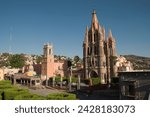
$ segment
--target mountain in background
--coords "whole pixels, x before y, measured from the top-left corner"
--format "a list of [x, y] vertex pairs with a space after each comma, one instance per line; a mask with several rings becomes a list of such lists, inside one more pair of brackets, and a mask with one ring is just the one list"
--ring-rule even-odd
[[134, 55], [122, 55], [129, 61], [133, 64], [134, 71], [135, 70], [150, 70], [150, 57], [146, 57]]

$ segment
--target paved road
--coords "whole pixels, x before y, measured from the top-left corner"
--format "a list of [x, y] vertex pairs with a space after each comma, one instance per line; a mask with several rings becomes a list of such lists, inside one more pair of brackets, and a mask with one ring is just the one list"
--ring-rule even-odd
[[40, 95], [45, 96], [51, 93], [61, 93], [66, 92], [64, 90], [60, 90], [52, 88], [39, 88], [35, 89], [27, 87], [28, 86], [21, 86], [23, 85], [19, 86], [19, 87], [28, 89], [30, 93], [36, 94]]
[[[119, 98], [119, 97], [116, 91], [114, 91], [109, 89], [107, 90], [101, 90], [93, 91], [92, 94], [91, 94], [85, 90], [86, 91], [73, 91], [74, 95], [75, 93], [77, 97], [77, 99], [82, 100], [118, 100]], [[18, 87], [25, 88], [29, 89], [29, 93], [30, 91], [31, 93], [40, 95], [45, 96], [51, 93], [62, 93], [67, 91], [63, 90], [58, 89], [60, 90], [51, 87], [47, 88], [43, 87], [44, 88], [39, 88], [35, 89], [29, 88], [26, 86], [21, 86], [23, 85], [20, 86]]]

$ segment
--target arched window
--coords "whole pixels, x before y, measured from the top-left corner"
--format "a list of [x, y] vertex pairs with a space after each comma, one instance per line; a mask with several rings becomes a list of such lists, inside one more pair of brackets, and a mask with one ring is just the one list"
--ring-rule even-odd
[[50, 48], [49, 51], [50, 56], [52, 53]]
[[109, 48], [110, 54], [111, 55], [113, 55], [112, 48], [112, 47]]
[[88, 46], [88, 55], [90, 55], [90, 48]]
[[96, 42], [98, 38], [98, 35], [97, 30], [94, 34], [94, 42]]
[[98, 49], [96, 45], [94, 47], [94, 54], [97, 55], [98, 53]]
[[44, 47], [44, 55], [48, 54], [47, 53], [46, 49]]
[[89, 39], [89, 43], [93, 42], [92, 41], [92, 36], [90, 34]]
[[96, 58], [95, 61], [95, 66], [98, 66], [98, 62]]

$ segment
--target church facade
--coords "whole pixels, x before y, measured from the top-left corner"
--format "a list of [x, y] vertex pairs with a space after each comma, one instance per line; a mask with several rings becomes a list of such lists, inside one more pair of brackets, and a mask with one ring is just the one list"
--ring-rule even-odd
[[83, 58], [84, 78], [88, 79], [89, 78], [93, 78], [97, 77], [101, 79], [101, 83], [104, 84], [110, 83], [111, 81], [111, 77], [115, 75], [115, 67], [114, 62], [116, 55], [116, 45], [114, 37], [113, 38], [112, 33], [110, 29], [108, 35], [106, 38], [105, 29], [105, 28], [100, 26], [100, 25], [97, 18], [96, 11], [93, 11], [92, 16], [92, 20], [90, 28], [89, 29], [87, 25], [86, 29], [85, 36], [83, 44]]

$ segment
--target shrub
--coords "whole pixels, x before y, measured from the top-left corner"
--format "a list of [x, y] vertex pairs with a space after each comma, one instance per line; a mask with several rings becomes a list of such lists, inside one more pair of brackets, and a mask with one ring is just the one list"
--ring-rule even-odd
[[[71, 81], [72, 79], [72, 83], [77, 83], [78, 79], [79, 78], [73, 77], [72, 77]], [[69, 77], [67, 78], [62, 78], [62, 81], [67, 81], [67, 84], [69, 82], [70, 78]], [[57, 82], [61, 82], [61, 78], [60, 77], [56, 77], [55, 80]]]
[[11, 89], [5, 90], [4, 93], [4, 99], [7, 100], [12, 100], [18, 95], [24, 94], [29, 92], [28, 91], [27, 89], [19, 89], [13, 88]]
[[76, 99], [76, 95], [75, 94], [63, 93], [58, 93], [54, 94], [51, 94], [47, 95], [47, 99], [50, 100], [75, 100]]
[[91, 79], [86, 79], [82, 80], [82, 82], [88, 85], [90, 85], [90, 80], [92, 80], [92, 85], [97, 85], [101, 83], [100, 80], [101, 82], [100, 78], [89, 78]]
[[102, 83], [100, 81], [100, 78], [92, 78], [92, 82], [94, 86], [95, 85]]
[[26, 93], [27, 94], [22, 94], [15, 97], [14, 99], [17, 100], [46, 100], [48, 98], [34, 94]]
[[74, 77], [72, 77], [72, 82], [74, 83], [78, 82], [78, 78]]
[[61, 78], [59, 77], [55, 77], [55, 81], [58, 82], [62, 81], [61, 80]]
[[[72, 83], [76, 83], [78, 80], [78, 78], [74, 77], [71, 78], [72, 82]], [[68, 80], [69, 83], [70, 78], [69, 77], [67, 78], [63, 78], [63, 80]]]

